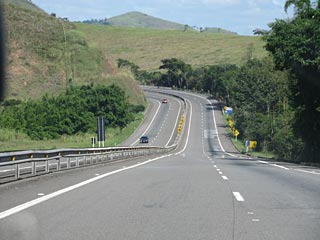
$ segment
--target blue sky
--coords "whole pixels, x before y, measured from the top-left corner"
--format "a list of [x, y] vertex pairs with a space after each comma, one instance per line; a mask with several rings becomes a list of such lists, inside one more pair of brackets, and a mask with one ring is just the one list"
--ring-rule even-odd
[[97, 19], [108, 18], [128, 12], [133, 11], [138, 11], [167, 20], [199, 27], [220, 27], [237, 33], [243, 35], [252, 35], [252, 31], [257, 28], [268, 29], [267, 24], [278, 18], [282, 19], [290, 17], [284, 11], [284, 7], [285, 0], [31, 0], [48, 13], [55, 13], [60, 17], [67, 17], [73, 21], [80, 21], [95, 18]]

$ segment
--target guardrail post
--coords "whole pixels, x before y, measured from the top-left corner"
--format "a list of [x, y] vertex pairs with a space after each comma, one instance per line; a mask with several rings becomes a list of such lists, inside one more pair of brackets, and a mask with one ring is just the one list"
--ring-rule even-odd
[[61, 169], [61, 161], [59, 157], [58, 159], [58, 163], [57, 170], [60, 171]]
[[35, 176], [36, 174], [36, 164], [34, 160], [32, 163], [32, 176]]
[[48, 173], [49, 171], [49, 161], [47, 160], [45, 160], [45, 172]]
[[70, 157], [67, 157], [67, 169], [71, 168], [70, 167]]
[[15, 180], [18, 180], [20, 178], [19, 165], [20, 164], [16, 164], [15, 178]]

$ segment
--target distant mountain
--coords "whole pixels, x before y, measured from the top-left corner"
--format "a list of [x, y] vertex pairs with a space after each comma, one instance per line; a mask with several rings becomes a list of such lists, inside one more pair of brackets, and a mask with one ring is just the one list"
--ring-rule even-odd
[[44, 13], [44, 11], [33, 3], [32, 2], [31, 0], [1, 0], [6, 4], [10, 4], [15, 5], [19, 7], [24, 8], [28, 10], [31, 10], [40, 12]]
[[165, 20], [151, 16], [148, 15], [140, 12], [131, 12], [116, 16], [108, 19], [108, 23], [113, 26], [121, 26], [125, 27], [144, 28], [161, 29], [178, 30], [183, 30], [185, 27], [185, 25]]
[[102, 19], [92, 19], [83, 21], [83, 23], [92, 24], [104, 25], [115, 26], [125, 27], [140, 28], [156, 29], [171, 30], [193, 30], [203, 32], [215, 33], [234, 34], [238, 34], [228, 30], [220, 28], [213, 27], [199, 28], [195, 26], [193, 27], [170, 21], [165, 20], [148, 15], [140, 12], [134, 11], [135, 12], [130, 12], [123, 14], [107, 19], [108, 18]]
[[221, 28], [212, 27], [208, 28], [208, 27], [203, 30], [205, 32], [213, 33], [217, 33], [232, 34], [236, 34], [238, 33], [234, 32]]

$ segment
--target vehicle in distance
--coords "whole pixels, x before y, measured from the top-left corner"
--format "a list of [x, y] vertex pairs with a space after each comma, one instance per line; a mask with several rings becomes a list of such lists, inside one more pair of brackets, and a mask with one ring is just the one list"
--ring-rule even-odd
[[148, 143], [149, 141], [149, 140], [148, 136], [142, 136], [140, 139], [140, 143]]
[[163, 100], [162, 98], [162, 103], [168, 104], [166, 103], [168, 103], [168, 99], [164, 98]]

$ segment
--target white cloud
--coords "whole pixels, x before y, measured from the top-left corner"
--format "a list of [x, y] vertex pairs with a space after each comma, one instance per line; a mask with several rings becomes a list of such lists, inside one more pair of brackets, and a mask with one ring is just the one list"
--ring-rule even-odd
[[186, 5], [221, 5], [219, 6], [228, 5], [235, 5], [241, 3], [241, 0], [174, 0], [176, 1], [168, 0], [157, 0], [153, 1], [149, 1], [151, 5], [152, 3], [153, 2], [166, 2], [171, 4]]
[[235, 5], [240, 3], [242, 1], [238, 0], [201, 0], [202, 3], [207, 4], [211, 4], [226, 5]]
[[285, 6], [284, 5], [283, 1], [276, 0], [272, 0], [272, 3], [276, 6], [281, 7]]

